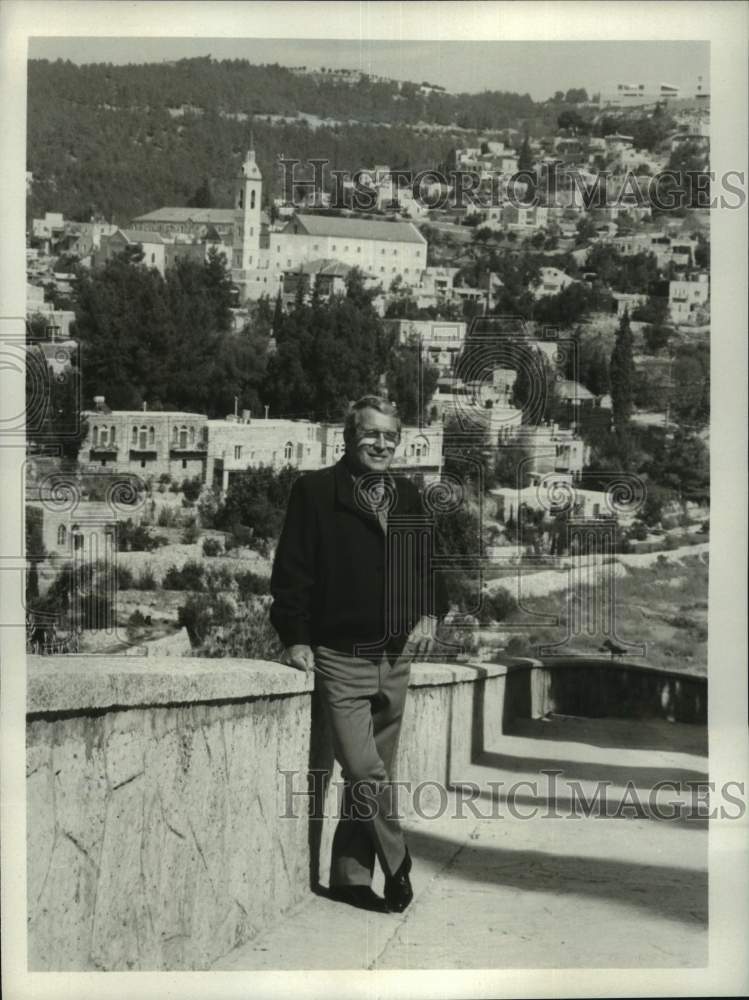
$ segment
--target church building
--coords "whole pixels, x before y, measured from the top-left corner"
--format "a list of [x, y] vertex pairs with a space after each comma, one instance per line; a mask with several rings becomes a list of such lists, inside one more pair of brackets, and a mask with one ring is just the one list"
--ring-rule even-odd
[[231, 268], [232, 278], [239, 291], [240, 302], [259, 299], [263, 294], [274, 298], [283, 285], [284, 273], [329, 268], [332, 262], [361, 269], [372, 282], [381, 284], [386, 293], [397, 276], [407, 285], [418, 287], [427, 264], [427, 241], [411, 222], [296, 213], [279, 232], [271, 229], [267, 215], [262, 209], [262, 178], [254, 150], [249, 149], [235, 182], [234, 207], [229, 209], [162, 208], [133, 220], [133, 225], [173, 237], [177, 235], [205, 241], [220, 240], [217, 247], [225, 252]]

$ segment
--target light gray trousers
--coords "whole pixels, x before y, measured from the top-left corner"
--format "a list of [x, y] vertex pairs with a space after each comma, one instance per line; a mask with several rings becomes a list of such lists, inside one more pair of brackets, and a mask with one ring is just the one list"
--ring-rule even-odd
[[333, 839], [329, 886], [371, 885], [376, 856], [386, 875], [393, 875], [405, 858], [405, 843], [397, 812], [397, 801], [391, 781], [393, 764], [398, 743], [413, 653], [405, 650], [392, 664], [385, 654], [377, 662], [320, 646], [314, 646], [316, 689], [320, 695], [331, 731], [335, 757], [340, 763], [345, 784], [341, 815]]

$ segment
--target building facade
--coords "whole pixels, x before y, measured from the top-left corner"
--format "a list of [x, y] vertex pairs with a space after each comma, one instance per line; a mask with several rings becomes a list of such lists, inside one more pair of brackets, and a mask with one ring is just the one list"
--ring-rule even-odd
[[432, 320], [388, 319], [384, 321], [385, 328], [394, 334], [399, 344], [418, 343], [421, 347], [422, 361], [437, 367], [441, 375], [451, 374], [465, 342], [467, 322]]
[[320, 468], [322, 464], [318, 425], [309, 421], [297, 420], [252, 418], [246, 410], [240, 416], [207, 420], [207, 449], [206, 482], [214, 488], [224, 492], [228, 488], [232, 475], [246, 470], [266, 466], [278, 471], [288, 465], [303, 471]]
[[[401, 440], [396, 450], [391, 467], [392, 471], [407, 475], [422, 485], [440, 479], [442, 462], [443, 426], [438, 423], [421, 428], [408, 426], [401, 427]], [[331, 466], [343, 456], [345, 449], [343, 426], [339, 424], [320, 424], [321, 466]]]
[[709, 303], [709, 277], [707, 273], [702, 272], [675, 280], [669, 281], [669, 313], [672, 322], [692, 324], [704, 321], [704, 313]]
[[[71, 511], [65, 504], [56, 509], [54, 501], [30, 500], [27, 506], [35, 512], [41, 527], [42, 539], [46, 553], [67, 561], [78, 559], [89, 564], [99, 559], [111, 558], [114, 551], [117, 523], [127, 519], [125, 515], [115, 513], [112, 506], [105, 502], [79, 501]], [[130, 519], [138, 523], [140, 517], [140, 509], [136, 509]]]
[[187, 478], [205, 478], [207, 447], [207, 417], [202, 414], [173, 411], [164, 412], [143, 410], [125, 411], [109, 411], [102, 397], [95, 397], [95, 410], [83, 411], [89, 428], [80, 452], [81, 461], [117, 472], [131, 472], [143, 479], [169, 474], [175, 482]]

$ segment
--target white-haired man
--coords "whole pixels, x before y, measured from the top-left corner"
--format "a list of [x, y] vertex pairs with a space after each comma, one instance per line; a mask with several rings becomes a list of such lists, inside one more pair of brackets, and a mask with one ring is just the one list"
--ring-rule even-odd
[[366, 396], [352, 405], [344, 426], [345, 454], [335, 465], [302, 476], [294, 483], [273, 566], [271, 619], [287, 651], [288, 662], [299, 669], [313, 670], [346, 784], [346, 794], [332, 849], [330, 890], [333, 897], [360, 907], [376, 903], [370, 886], [377, 857], [385, 873], [385, 905], [399, 913], [412, 901], [411, 860], [398, 817], [391, 781], [413, 655], [430, 647], [437, 619], [448, 610], [443, 582], [429, 567], [431, 524], [417, 487], [405, 477], [388, 473], [400, 436], [400, 421], [393, 405], [377, 396]]

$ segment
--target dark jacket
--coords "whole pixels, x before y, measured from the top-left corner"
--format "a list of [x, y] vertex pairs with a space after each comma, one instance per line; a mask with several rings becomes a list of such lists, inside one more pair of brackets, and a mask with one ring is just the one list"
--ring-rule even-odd
[[295, 644], [324, 645], [347, 653], [366, 644], [399, 653], [413, 627], [423, 614], [443, 615], [449, 610], [443, 579], [430, 569], [432, 526], [417, 487], [404, 476], [385, 473], [394, 500], [387, 513], [387, 538], [375, 513], [363, 510], [356, 500], [351, 472], [344, 456], [336, 465], [299, 476], [292, 487], [284, 525], [275, 555], [271, 579], [271, 620], [285, 647]]

